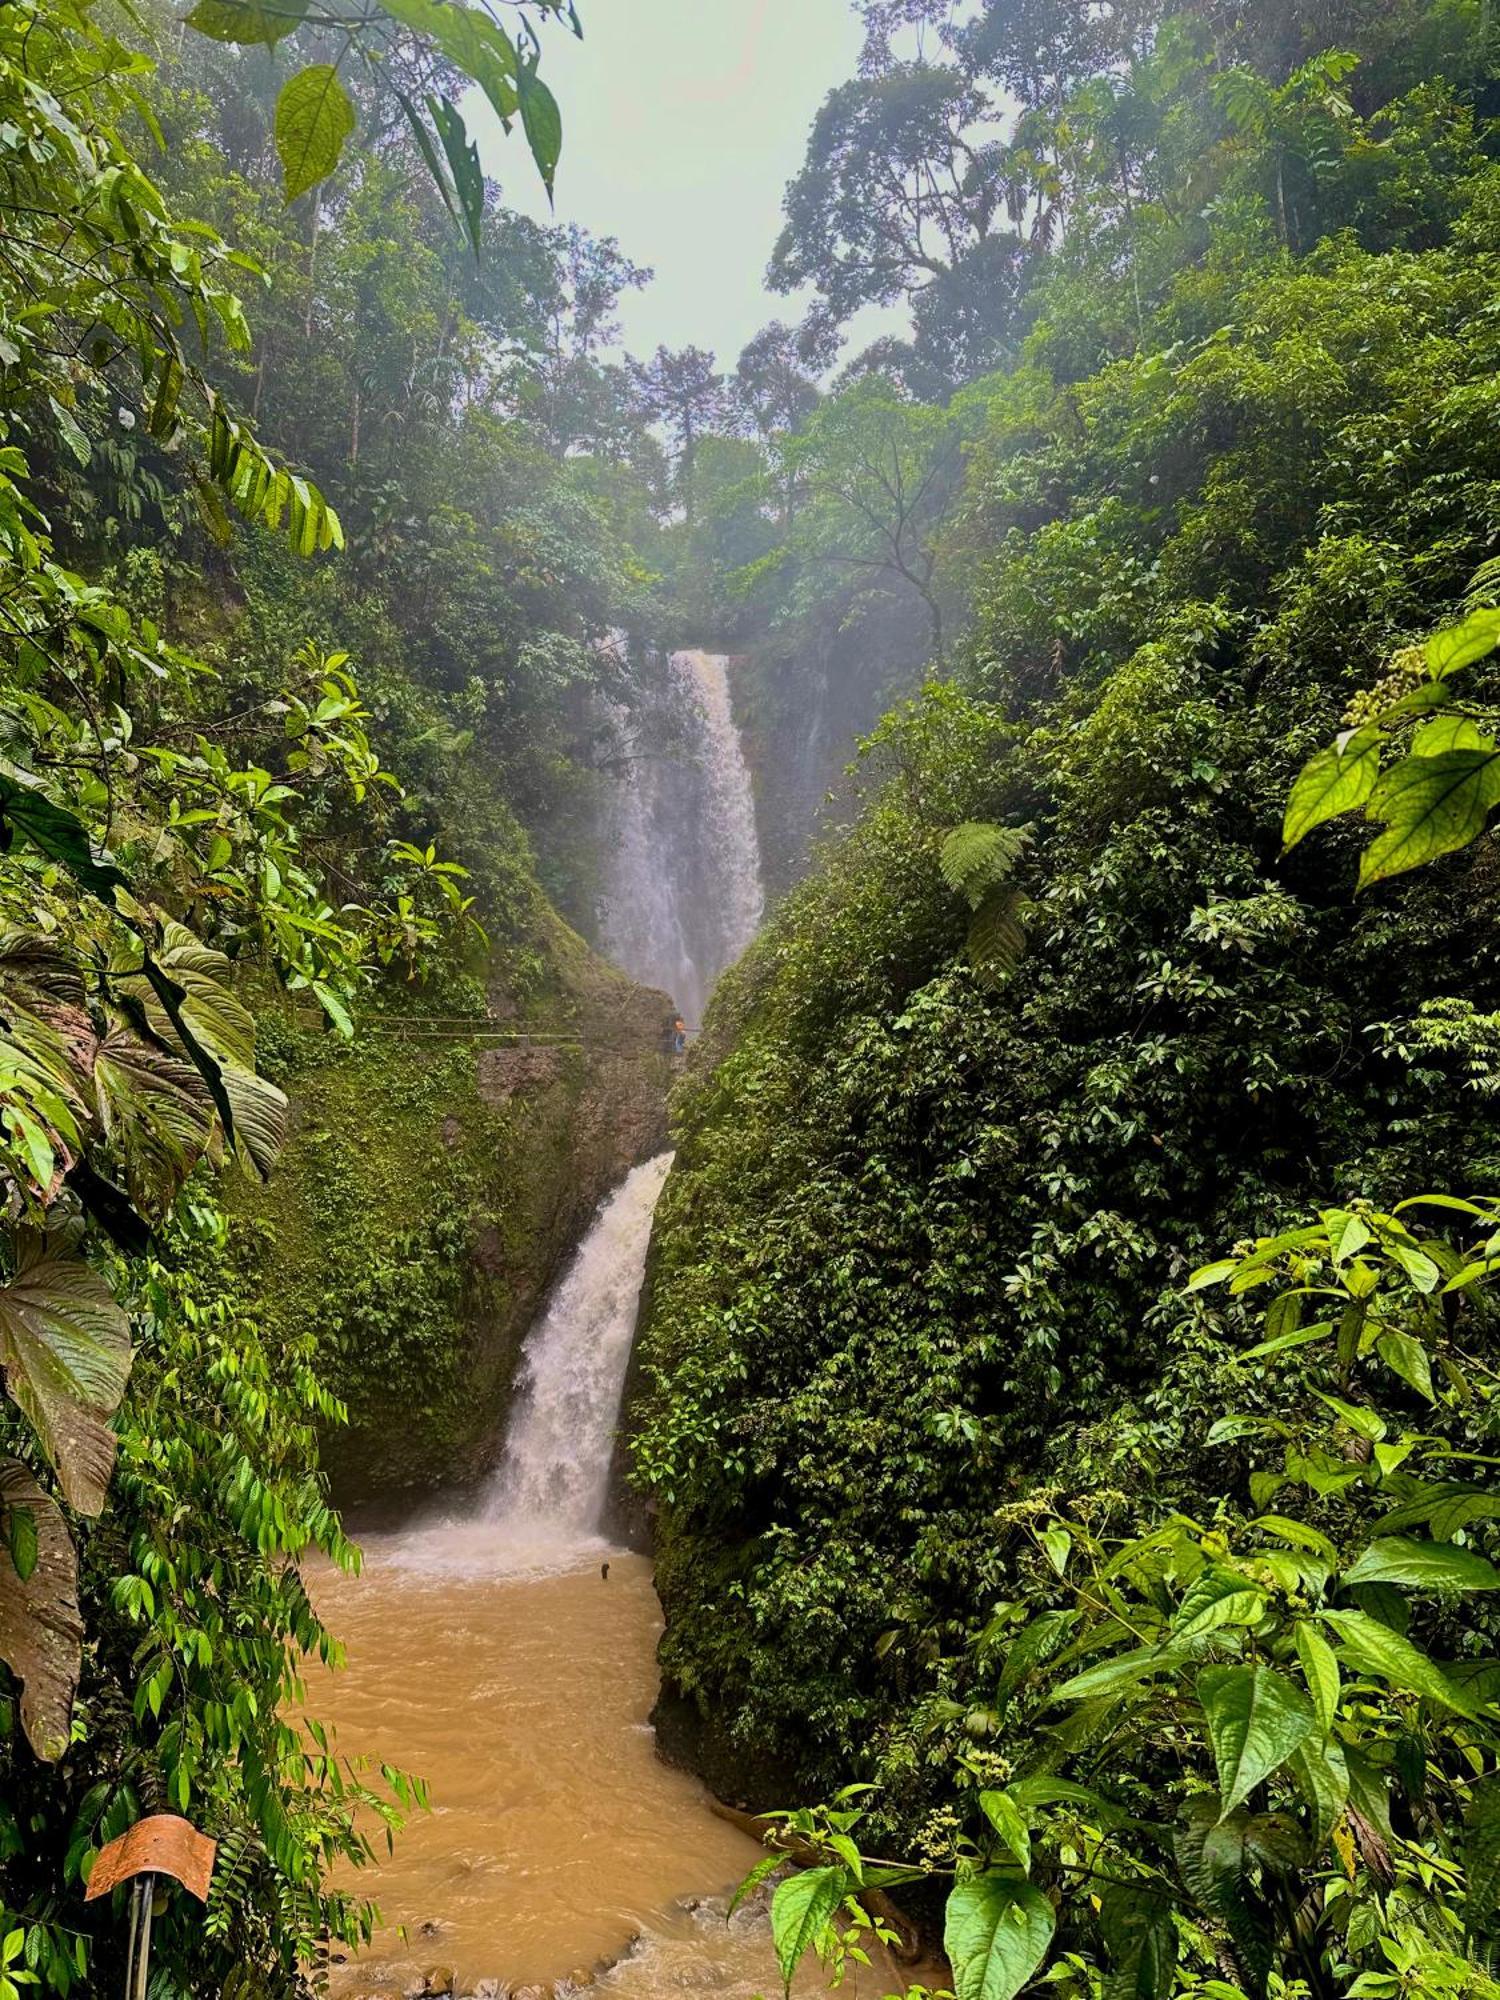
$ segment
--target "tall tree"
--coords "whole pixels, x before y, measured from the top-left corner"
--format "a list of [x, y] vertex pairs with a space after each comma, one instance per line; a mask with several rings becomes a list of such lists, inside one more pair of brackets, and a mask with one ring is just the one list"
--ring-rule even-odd
[[620, 336], [619, 303], [625, 292], [646, 286], [654, 274], [625, 255], [614, 237], [595, 238], [574, 223], [553, 233], [554, 273], [546, 294], [544, 344], [533, 368], [542, 422], [554, 449], [561, 455], [579, 446], [614, 457], [622, 454], [633, 425], [630, 384], [623, 368], [605, 357]]
[[787, 190], [784, 227], [773, 252], [768, 282], [783, 293], [815, 285], [834, 324], [843, 325], [864, 306], [925, 303], [925, 324], [966, 372], [977, 372], [1005, 350], [1013, 326], [1024, 252], [1005, 208], [1006, 185], [996, 147], [982, 129], [992, 110], [988, 95], [956, 67], [906, 63], [840, 85], [826, 100], [812, 127], [804, 165]]
[[800, 546], [806, 554], [915, 594], [927, 611], [934, 661], [944, 655], [944, 617], [936, 583], [944, 514], [960, 462], [955, 424], [945, 411], [905, 399], [890, 381], [868, 375], [823, 404], [786, 450], [792, 475], [805, 483], [810, 501], [801, 518]]
[[631, 363], [631, 372], [644, 409], [666, 428], [676, 453], [676, 490], [689, 526], [694, 519], [694, 472], [697, 447], [703, 435], [731, 427], [731, 408], [723, 375], [716, 371], [714, 353], [690, 345], [677, 351], [661, 345], [648, 363]]
[[[763, 442], [769, 444], [802, 427], [822, 400], [817, 382], [806, 366], [804, 344], [797, 331], [775, 320], [753, 337], [739, 356], [733, 386], [737, 401]], [[789, 525], [795, 509], [796, 483], [782, 454], [782, 476], [778, 479], [779, 507], [783, 529]]]

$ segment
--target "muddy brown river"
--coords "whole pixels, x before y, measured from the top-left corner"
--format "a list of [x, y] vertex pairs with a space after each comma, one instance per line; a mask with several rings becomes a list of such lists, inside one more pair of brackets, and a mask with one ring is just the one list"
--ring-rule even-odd
[[[309, 1684], [309, 1707], [336, 1724], [341, 1750], [409, 1767], [429, 1781], [432, 1809], [415, 1817], [369, 1884], [386, 1920], [373, 1949], [358, 1965], [337, 1969], [332, 1993], [401, 1992], [435, 1966], [451, 1967], [465, 1993], [488, 1977], [508, 1986], [551, 1983], [625, 1953], [639, 1934], [701, 1938], [680, 1900], [722, 1893], [758, 1858], [756, 1844], [711, 1813], [702, 1786], [658, 1760], [647, 1718], [654, 1696], [658, 1609], [645, 1559], [614, 1552], [607, 1583], [592, 1549], [561, 1574], [487, 1574], [484, 1528], [444, 1528], [367, 1546], [363, 1577], [324, 1576], [316, 1587], [318, 1606], [347, 1645], [348, 1668]], [[711, 1959], [725, 1958], [726, 1991], [775, 1983], [766, 1939], [702, 1939]], [[623, 1976], [616, 1983], [631, 1992], [650, 1990]]]
[[[308, 1580], [317, 1606], [348, 1652], [342, 1672], [308, 1676], [308, 1711], [334, 1724], [341, 1754], [405, 1768], [428, 1781], [432, 1810], [413, 1816], [390, 1857], [346, 1882], [379, 1903], [383, 1923], [369, 1950], [331, 1970], [333, 2000], [429, 1991], [567, 2000], [570, 1990], [591, 1984], [603, 2000], [644, 2000], [691, 1991], [745, 2000], [780, 1989], [762, 1895], [726, 1919], [727, 1897], [763, 1850], [713, 1811], [703, 1786], [659, 1761], [648, 1719], [656, 1694], [660, 1615], [646, 1559], [610, 1547], [599, 1532], [653, 1209], [671, 1161], [664, 1155], [635, 1169], [605, 1202], [526, 1342], [506, 1445], [489, 1485], [456, 1517], [364, 1540], [364, 1573], [356, 1579], [329, 1570]], [[864, 2000], [907, 1984], [889, 1965], [862, 1971], [840, 1990]], [[809, 2000], [827, 1990], [814, 1967], [797, 1984]]]

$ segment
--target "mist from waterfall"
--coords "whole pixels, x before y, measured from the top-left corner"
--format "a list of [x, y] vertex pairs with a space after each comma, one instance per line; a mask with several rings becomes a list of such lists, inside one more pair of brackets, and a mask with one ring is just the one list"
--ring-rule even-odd
[[601, 911], [601, 942], [608, 957], [643, 984], [669, 992], [691, 1027], [699, 1024], [716, 978], [746, 948], [760, 925], [764, 902], [751, 780], [733, 716], [726, 657], [698, 651], [681, 651], [667, 661], [664, 727], [668, 748], [626, 762], [606, 831], [605, 888]]
[[537, 1552], [551, 1546], [566, 1552], [598, 1535], [606, 1504], [616, 1428], [634, 1333], [654, 1210], [673, 1157], [666, 1152], [634, 1169], [601, 1207], [547, 1305], [526, 1338], [516, 1385], [516, 1399], [501, 1460], [479, 1510], [482, 1520], [511, 1548]]

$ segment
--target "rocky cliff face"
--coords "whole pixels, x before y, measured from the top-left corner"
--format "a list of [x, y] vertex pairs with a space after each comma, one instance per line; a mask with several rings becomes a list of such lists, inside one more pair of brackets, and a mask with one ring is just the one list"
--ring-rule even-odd
[[814, 840], [839, 817], [838, 802], [845, 772], [861, 739], [893, 704], [918, 689], [927, 648], [926, 613], [907, 593], [871, 593], [837, 619], [803, 621], [789, 637], [774, 632], [759, 639], [736, 662], [736, 707], [743, 746], [753, 773], [762, 869], [766, 891], [773, 900], [805, 874]]
[[492, 1465], [505, 1424], [514, 1369], [528, 1325], [599, 1201], [630, 1169], [665, 1145], [670, 1003], [608, 968], [554, 918], [545, 934], [546, 988], [521, 1007], [499, 979], [489, 994], [494, 1033], [440, 1028], [421, 1015], [381, 1019], [348, 1050], [325, 1036], [268, 1024], [262, 1028], [293, 1102], [294, 1134], [274, 1181], [242, 1202], [235, 1253], [271, 1329], [315, 1318], [323, 1337], [325, 1378], [349, 1406], [350, 1424], [327, 1435], [323, 1455], [339, 1502], [365, 1515], [405, 1513], [432, 1491], [476, 1482]]

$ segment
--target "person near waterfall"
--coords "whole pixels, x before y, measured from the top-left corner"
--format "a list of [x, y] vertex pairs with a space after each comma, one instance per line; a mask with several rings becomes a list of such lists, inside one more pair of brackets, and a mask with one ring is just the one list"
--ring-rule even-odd
[[672, 1027], [673, 1051], [674, 1055], [681, 1055], [685, 1053], [687, 1036], [686, 1024], [684, 1019], [679, 1013], [674, 1019]]

